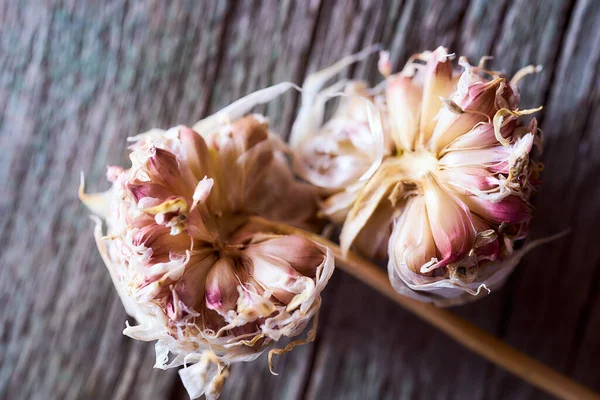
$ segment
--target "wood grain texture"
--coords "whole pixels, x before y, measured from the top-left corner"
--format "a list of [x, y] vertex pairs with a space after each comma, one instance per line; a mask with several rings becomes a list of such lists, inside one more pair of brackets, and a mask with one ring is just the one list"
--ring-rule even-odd
[[[496, 56], [491, 65], [510, 74], [527, 63], [544, 64], [543, 73], [526, 78], [521, 85], [524, 106], [546, 105], [540, 119], [546, 136], [544, 186], [534, 200], [537, 210], [531, 234], [537, 238], [571, 227], [572, 233], [563, 240], [532, 252], [500, 292], [455, 311], [520, 349], [596, 390], [600, 390], [600, 249], [597, 227], [600, 223], [600, 84], [600, 3], [593, 0], [498, 0], [420, 1], [416, 0], [240, 1], [44, 1], [18, 2], [0, 0], [0, 147], [6, 151], [0, 159], [0, 269], [0, 398], [186, 399], [186, 395], [174, 371], [154, 370], [153, 344], [136, 342], [121, 335], [126, 317], [93, 244], [88, 214], [75, 197], [80, 171], [86, 171], [91, 190], [102, 190], [105, 164], [128, 164], [124, 138], [145, 129], [191, 123], [255, 89], [282, 81], [300, 82], [310, 73], [377, 41], [391, 51], [395, 69], [412, 53], [442, 44], [474, 61], [486, 54]], [[277, 378], [269, 373], [265, 356], [250, 364], [235, 365], [222, 396], [226, 399], [428, 399], [433, 398], [538, 399], [546, 396], [471, 353], [352, 278], [336, 272], [325, 294], [317, 341], [276, 359]], [[297, 106], [298, 94], [291, 92], [263, 109], [279, 131], [286, 135]], [[376, 80], [376, 56], [345, 71], [345, 75]]]

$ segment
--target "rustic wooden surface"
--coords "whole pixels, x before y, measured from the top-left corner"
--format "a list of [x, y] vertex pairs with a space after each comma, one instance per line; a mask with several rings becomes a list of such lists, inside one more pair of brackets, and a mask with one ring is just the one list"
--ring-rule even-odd
[[[510, 73], [528, 63], [544, 64], [544, 72], [524, 80], [522, 93], [525, 106], [546, 105], [539, 119], [546, 136], [544, 186], [534, 200], [537, 210], [532, 235], [540, 237], [571, 227], [570, 236], [532, 252], [501, 291], [456, 312], [539, 360], [600, 392], [600, 187], [600, 2], [592, 0], [327, 1], [63, 1], [1, 1], [0, 6], [0, 215], [0, 399], [186, 399], [186, 395], [174, 371], [154, 370], [153, 344], [136, 342], [121, 335], [126, 317], [93, 244], [88, 213], [75, 197], [80, 170], [86, 171], [91, 190], [105, 189], [104, 174], [106, 163], [127, 165], [125, 137], [147, 129], [193, 122], [252, 90], [285, 80], [301, 83], [304, 76], [376, 41], [390, 49], [396, 68], [412, 53], [442, 44], [474, 61], [486, 53], [495, 56], [492, 66]], [[411, 399], [415, 398], [532, 399], [545, 398], [544, 394], [471, 353], [352, 278], [337, 272], [326, 290], [317, 341], [276, 360], [277, 377], [269, 375], [265, 357], [253, 363], [234, 366], [222, 397], [226, 399]], [[281, 103], [269, 105], [266, 110], [276, 127], [290, 126], [299, 96], [286, 94]], [[352, 76], [376, 78], [375, 58], [348, 71]]]

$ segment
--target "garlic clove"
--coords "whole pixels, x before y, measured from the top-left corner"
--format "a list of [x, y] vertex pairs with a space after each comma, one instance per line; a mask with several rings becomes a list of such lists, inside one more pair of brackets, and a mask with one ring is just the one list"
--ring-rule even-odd
[[205, 291], [206, 307], [217, 312], [224, 317], [226, 321], [230, 320], [229, 310], [235, 309], [238, 299], [238, 287], [240, 280], [238, 275], [240, 269], [236, 268], [235, 261], [228, 257], [220, 257], [210, 269], [206, 278]]
[[[442, 151], [442, 155], [453, 150], [468, 150], [479, 149], [498, 145], [498, 141], [495, 134], [493, 124], [489, 123], [481, 123], [474, 126], [470, 131], [465, 134], [460, 136], [453, 141]], [[509, 139], [517, 125], [515, 118], [501, 127], [501, 134], [504, 139]]]
[[272, 292], [274, 297], [280, 302], [286, 305], [289, 304], [296, 294], [301, 293], [306, 289], [306, 285], [314, 285], [312, 279], [305, 277], [293, 268], [285, 259], [265, 253], [255, 248], [250, 248], [246, 252], [250, 260], [251, 269], [250, 273], [252, 276], [263, 289]]
[[437, 124], [427, 147], [433, 151], [438, 152], [454, 140], [468, 132], [477, 124], [481, 122], [490, 122], [495, 112], [497, 93], [505, 87], [503, 78], [495, 78], [494, 80], [487, 82], [476, 83], [469, 87], [467, 95], [463, 98], [459, 99], [452, 99], [453, 103], [457, 105], [461, 111], [460, 113], [446, 106], [442, 107], [439, 113]]
[[185, 153], [185, 161], [191, 170], [197, 180], [201, 180], [207, 176], [214, 176], [214, 173], [212, 169], [210, 152], [203, 137], [189, 128], [184, 126], [180, 126], [176, 128], [177, 130], [178, 136]]
[[517, 196], [507, 196], [498, 201], [493, 201], [477, 196], [462, 196], [462, 200], [473, 212], [492, 223], [499, 224], [503, 223], [518, 224], [528, 221], [531, 218], [532, 208], [530, 204]]
[[475, 231], [469, 210], [452, 194], [440, 186], [433, 176], [429, 176], [423, 180], [423, 186], [424, 196], [428, 219], [430, 224], [436, 246], [441, 256], [441, 260], [430, 268], [436, 268], [441, 267], [465, 257], [472, 247], [475, 236]]
[[455, 82], [453, 79], [453, 72], [451, 58], [448, 54], [446, 49], [442, 47], [438, 47], [435, 51], [431, 52], [427, 61], [424, 74], [423, 91], [423, 95], [420, 120], [420, 145], [427, 144], [436, 127], [438, 111], [442, 108], [443, 100], [451, 95], [455, 86]]
[[358, 252], [369, 258], [380, 260], [384, 260], [388, 254], [388, 245], [392, 231], [392, 224], [390, 224], [403, 210], [405, 201], [401, 199], [400, 204], [393, 204], [388, 200], [382, 200], [354, 240], [353, 245]]
[[421, 103], [423, 95], [423, 89], [417, 84], [413, 83], [413, 78], [402, 74], [398, 74], [388, 78], [388, 86], [386, 92], [386, 98], [389, 114], [391, 129], [391, 135], [397, 148], [410, 150], [414, 149], [417, 135], [419, 131], [419, 124], [421, 116]]
[[[389, 268], [406, 268], [415, 273], [420, 273], [422, 267], [437, 262], [437, 256], [436, 247], [427, 213], [425, 198], [422, 196], [416, 196], [409, 199], [405, 210], [394, 225], [393, 231], [389, 243], [389, 249], [390, 259], [394, 261], [389, 263]], [[427, 272], [425, 275], [432, 274]]]
[[322, 250], [318, 248], [315, 244], [307, 239], [298, 236], [289, 235], [274, 238], [254, 245], [253, 249], [259, 253], [268, 254], [274, 257], [284, 260], [295, 270], [301, 274], [313, 278], [317, 276], [316, 271], [318, 266], [322, 264], [324, 257]]
[[173, 281], [168, 284], [172, 286], [172, 291], [175, 296], [170, 296], [167, 306], [167, 310], [171, 319], [175, 321], [180, 321], [184, 316], [182, 310], [196, 310], [199, 312], [203, 312], [208, 304], [206, 300], [207, 295], [206, 286], [201, 282], [208, 282], [208, 275], [217, 261], [217, 257], [210, 248], [204, 248], [199, 250], [192, 252], [183, 272], [180, 276], [174, 276]]
[[503, 146], [491, 146], [486, 148], [480, 148], [464, 150], [460, 150], [448, 152], [440, 158], [439, 162], [441, 166], [448, 168], [468, 166], [479, 167], [477, 166], [496, 167], [496, 171], [500, 172], [499, 169], [503, 169], [502, 164], [507, 158], [510, 152]]
[[[148, 174], [149, 181], [167, 188], [173, 194], [179, 196], [188, 196], [192, 193], [195, 186], [179, 168], [178, 160], [174, 154], [167, 150], [151, 146], [147, 150], [147, 159], [145, 165], [140, 167]], [[143, 181], [145, 179], [139, 179]]]

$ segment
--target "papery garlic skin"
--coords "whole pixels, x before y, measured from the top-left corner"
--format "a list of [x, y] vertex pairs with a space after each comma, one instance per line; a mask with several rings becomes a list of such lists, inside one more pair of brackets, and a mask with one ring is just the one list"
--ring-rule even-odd
[[107, 175], [114, 185], [108, 192], [98, 195], [81, 195], [83, 201], [106, 221], [107, 231], [104, 235], [99, 224], [95, 231], [98, 246], [127, 312], [137, 320], [138, 325], [126, 327], [124, 334], [143, 341], [156, 340], [157, 368], [196, 364], [181, 370], [180, 374], [192, 398], [206, 393], [207, 398], [217, 398], [230, 362], [253, 360], [283, 336], [292, 337], [301, 334], [321, 305], [320, 295], [333, 271], [333, 256], [327, 248], [300, 237], [277, 234], [247, 219], [253, 215], [297, 226], [309, 227], [316, 212], [315, 193], [312, 187], [295, 179], [287, 164], [286, 147], [268, 128], [267, 120], [259, 115], [250, 115], [198, 133], [181, 125], [166, 131], [154, 130], [133, 138], [130, 170], [111, 166]]
[[[308, 140], [298, 143], [296, 150], [296, 169], [302, 177], [327, 192], [334, 192], [342, 190], [360, 180], [361, 176], [367, 172], [377, 157], [377, 143], [369, 125], [368, 102], [372, 101], [372, 97], [368, 95], [366, 83], [362, 82], [353, 82], [347, 84], [344, 90], [346, 97], [342, 97], [334, 115], [322, 125], [317, 133]], [[315, 107], [324, 106], [324, 102], [321, 104], [317, 103]]]
[[[389, 54], [383, 53], [379, 65], [386, 79], [384, 85], [370, 91], [394, 147], [390, 155], [384, 156], [379, 166], [368, 180], [362, 182], [351, 198], [339, 202], [338, 208], [344, 208], [345, 214], [340, 240], [343, 251], [348, 251], [352, 247], [370, 257], [382, 256], [387, 249], [389, 277], [396, 290], [410, 296], [442, 306], [467, 302], [501, 285], [524, 253], [513, 249], [515, 241], [526, 237], [533, 209], [528, 200], [538, 184], [541, 165], [532, 160], [531, 154], [535, 146], [541, 152], [541, 139], [535, 118], [526, 126], [518, 118], [538, 110], [520, 110], [516, 84], [523, 75], [519, 72], [511, 82], [500, 73], [469, 65], [465, 59], [460, 59], [461, 73], [451, 65], [454, 57], [441, 47], [435, 50], [413, 55], [401, 73], [391, 74]], [[337, 193], [324, 201], [324, 210], [335, 209]], [[317, 130], [309, 140], [318, 141], [321, 133]], [[528, 67], [523, 71], [530, 72], [536, 69]], [[337, 223], [341, 218], [331, 218]], [[359, 148], [352, 155], [361, 153]]]
[[298, 145], [295, 151], [295, 170], [299, 175], [319, 188], [322, 194], [326, 196], [321, 205], [320, 215], [339, 223], [344, 220], [358, 193], [381, 161], [382, 155], [380, 149], [382, 138], [378, 138], [369, 121], [369, 112], [375, 112], [369, 106], [372, 99], [366, 93], [366, 84], [359, 82], [354, 82], [346, 86], [345, 93], [348, 97], [342, 97], [336, 112], [320, 129], [316, 135]]
[[[371, 89], [362, 81], [340, 81], [322, 90], [325, 82], [350, 64], [359, 60], [372, 52], [375, 48], [367, 48], [360, 53], [344, 58], [334, 65], [309, 76], [303, 87], [302, 107], [294, 124], [290, 141], [291, 146], [294, 151], [294, 169], [298, 175], [319, 188], [322, 199], [319, 215], [340, 224], [344, 221], [358, 194], [379, 166], [385, 156], [390, 154], [392, 146], [389, 130], [385, 123], [387, 119], [382, 117], [381, 96], [376, 96], [377, 90]], [[331, 118], [325, 120], [325, 103], [336, 96], [339, 102]], [[371, 248], [379, 255], [385, 254], [388, 235], [381, 238], [379, 247], [368, 245], [363, 249], [366, 254]]]

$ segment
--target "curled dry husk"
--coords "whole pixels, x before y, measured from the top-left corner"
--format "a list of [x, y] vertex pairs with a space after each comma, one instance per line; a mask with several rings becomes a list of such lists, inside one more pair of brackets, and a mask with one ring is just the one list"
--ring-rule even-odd
[[[316, 213], [314, 188], [296, 180], [288, 167], [285, 145], [269, 131], [267, 121], [261, 115], [250, 115], [238, 118], [248, 107], [248, 102], [234, 104], [220, 113], [198, 123], [194, 130], [180, 126], [165, 131], [155, 130], [136, 136], [131, 147], [131, 168], [126, 170], [118, 167], [109, 167], [108, 178], [113, 184], [109, 191], [95, 195], [80, 194], [82, 199], [94, 213], [105, 220], [108, 231], [104, 234], [98, 217], [95, 234], [98, 247], [128, 314], [136, 319], [138, 325], [126, 327], [124, 334], [139, 340], [156, 341], [156, 368], [167, 368], [185, 365], [180, 375], [191, 397], [196, 398], [204, 393], [209, 400], [218, 397], [231, 362], [253, 360], [278, 339], [300, 335], [321, 305], [320, 294], [334, 270], [333, 257], [327, 248], [298, 236], [277, 234], [248, 219], [252, 215], [307, 228]], [[283, 88], [279, 86], [250, 96], [252, 105], [270, 97]], [[297, 344], [313, 339], [315, 332], [312, 328], [306, 340], [271, 351], [280, 354]]]
[[[372, 53], [378, 47], [372, 46], [355, 55], [344, 58], [332, 66], [308, 77], [303, 86], [302, 107], [292, 129], [290, 144], [295, 151], [294, 168], [299, 175], [319, 188], [322, 198], [319, 214], [337, 223], [343, 223], [356, 198], [367, 182], [379, 167], [384, 157], [389, 156], [393, 148], [385, 119], [380, 114], [384, 109], [381, 96], [374, 96], [375, 90], [368, 88], [367, 82], [343, 80], [323, 89], [326, 82], [350, 64], [360, 60]], [[356, 244], [363, 254], [380, 257], [387, 252], [387, 243], [379, 242], [375, 245], [358, 240]], [[334, 97], [339, 97], [339, 103], [332, 117], [324, 122], [326, 102]]]
[[[387, 52], [382, 54], [378, 67], [386, 78], [383, 84], [371, 89], [361, 86], [361, 93], [353, 93], [369, 100], [382, 120], [380, 132], [370, 132], [362, 114], [349, 112], [348, 103], [341, 103], [332, 119], [301, 134], [293, 144], [299, 159], [297, 163], [305, 178], [322, 188], [324, 197], [321, 212], [335, 221], [344, 220], [339, 242], [346, 252], [352, 247], [369, 256], [380, 257], [387, 255], [390, 280], [396, 290], [411, 297], [441, 305], [460, 304], [474, 299], [501, 285], [523, 255], [535, 242], [515, 251], [515, 241], [526, 237], [532, 209], [529, 199], [538, 183], [542, 166], [530, 158], [534, 146], [541, 150], [541, 139], [535, 118], [525, 125], [518, 118], [538, 110], [520, 110], [517, 83], [525, 74], [537, 70], [531, 66], [523, 69], [510, 81], [501, 73], [470, 65], [463, 57], [459, 61], [462, 72], [452, 66], [453, 55], [441, 48], [414, 55], [400, 73], [392, 74]], [[385, 136], [378, 140], [380, 150], [372, 150], [372, 145], [352, 141], [353, 147], [339, 144], [350, 137], [357, 136], [364, 137]], [[331, 129], [339, 114], [346, 117], [343, 129]], [[320, 109], [321, 103], [315, 101], [302, 104], [305, 109]], [[366, 179], [355, 178], [368, 170], [371, 164], [377, 166]], [[364, 152], [384, 155], [381, 160], [363, 157]], [[388, 141], [393, 143], [391, 155], [385, 145]], [[338, 144], [324, 148], [321, 144], [330, 142]], [[357, 84], [347, 81], [346, 88]], [[358, 171], [344, 165], [352, 164]], [[305, 121], [297, 126], [309, 126]]]

